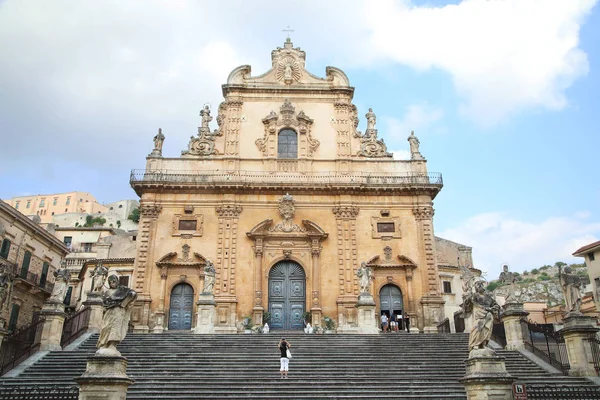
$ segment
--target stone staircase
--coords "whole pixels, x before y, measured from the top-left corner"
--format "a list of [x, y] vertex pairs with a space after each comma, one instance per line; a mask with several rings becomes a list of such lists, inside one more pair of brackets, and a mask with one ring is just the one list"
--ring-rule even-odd
[[[438, 334], [322, 335], [307, 335], [297, 332], [262, 334], [214, 335], [194, 335], [190, 333], [173, 332], [160, 334], [129, 334], [118, 348], [128, 360], [128, 375], [136, 381], [129, 389], [127, 399], [239, 399], [244, 398], [267, 399], [466, 399], [464, 385], [458, 381], [465, 375], [464, 361], [467, 357], [468, 334]], [[0, 379], [3, 386], [74, 386], [73, 380], [84, 372], [87, 358], [95, 352], [96, 334], [73, 351], [51, 352], [16, 377]], [[505, 358], [508, 372], [528, 384], [544, 384], [576, 386], [592, 385], [588, 380], [550, 374], [516, 352], [498, 351]], [[284, 335], [292, 345], [289, 379], [280, 379], [278, 340]]]

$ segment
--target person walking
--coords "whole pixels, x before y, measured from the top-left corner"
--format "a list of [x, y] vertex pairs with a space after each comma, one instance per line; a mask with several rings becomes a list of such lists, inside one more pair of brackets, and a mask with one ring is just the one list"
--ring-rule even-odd
[[281, 379], [288, 379], [289, 360], [288, 355], [288, 351], [291, 345], [284, 337], [279, 341], [278, 347], [280, 351], [280, 373]]
[[388, 318], [386, 313], [384, 311], [381, 316], [381, 325], [382, 331], [385, 333], [387, 331], [388, 325]]

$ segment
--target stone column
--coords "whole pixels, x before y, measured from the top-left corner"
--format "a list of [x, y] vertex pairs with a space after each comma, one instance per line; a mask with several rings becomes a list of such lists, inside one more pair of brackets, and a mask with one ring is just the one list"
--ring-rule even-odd
[[216, 307], [216, 302], [212, 293], [201, 293], [197, 302], [197, 324], [194, 330], [194, 334], [211, 334], [215, 333]]
[[161, 275], [160, 292], [157, 312], [156, 313], [156, 322], [153, 331], [155, 333], [160, 333], [164, 332], [165, 314], [165, 300], [167, 277], [168, 275], [166, 267], [161, 267]]
[[99, 332], [102, 326], [103, 308], [102, 295], [97, 292], [88, 292], [87, 296], [87, 300], [83, 304], [83, 305], [90, 308], [90, 317], [88, 327], [88, 332]]
[[358, 312], [357, 321], [359, 334], [379, 334], [378, 322], [376, 318], [376, 305], [372, 295], [369, 293], [361, 293], [358, 298], [357, 306]]
[[106, 400], [125, 400], [128, 388], [134, 381], [126, 375], [127, 359], [119, 355], [109, 356], [101, 356], [95, 355], [88, 358], [86, 370], [83, 375], [75, 380], [80, 385], [79, 400], [95, 400], [99, 399]]
[[254, 287], [254, 295], [253, 320], [255, 325], [262, 325], [262, 319], [264, 308], [262, 303], [263, 299], [263, 290], [262, 292], [263, 280], [263, 242], [263, 238], [256, 238], [254, 250], [255, 252]]
[[592, 355], [590, 346], [586, 339], [590, 336], [594, 336], [599, 329], [595, 327], [595, 318], [586, 316], [580, 313], [570, 312], [564, 319], [564, 327], [558, 332], [564, 336], [570, 367], [569, 374], [575, 376], [597, 376], [592, 360]]
[[523, 331], [521, 325], [521, 319], [530, 314], [524, 311], [522, 303], [506, 303], [503, 307], [504, 310], [501, 316], [501, 320], [504, 325], [507, 344], [506, 345], [506, 350], [515, 350], [524, 349], [524, 342]]
[[310, 321], [312, 326], [321, 326], [320, 322], [322, 318], [322, 309], [320, 305], [321, 280], [320, 277], [320, 258], [321, 248], [319, 239], [313, 239], [311, 252], [312, 256], [312, 305], [311, 307], [312, 321]]
[[49, 300], [43, 306], [40, 316], [45, 320], [43, 324], [40, 342], [40, 351], [53, 351], [62, 350], [61, 344], [61, 340], [64, 322], [66, 315], [64, 311], [65, 306], [61, 301]]
[[505, 366], [504, 358], [496, 355], [494, 351], [488, 348], [482, 349], [472, 350], [469, 357], [466, 361], [466, 373], [465, 377], [461, 379], [465, 386], [468, 400], [512, 400], [512, 383], [516, 379], [507, 373]]
[[432, 218], [434, 214], [434, 210], [430, 204], [423, 206], [417, 206], [413, 208], [413, 212], [417, 225], [417, 232], [419, 241], [420, 255], [419, 265], [421, 269], [423, 285], [423, 296], [421, 299], [421, 304], [423, 311], [422, 318], [419, 318], [418, 325], [419, 330], [430, 333], [437, 333], [437, 325], [443, 317], [443, 306], [445, 302], [440, 293], [438, 280], [439, 276], [435, 260], [435, 243]]

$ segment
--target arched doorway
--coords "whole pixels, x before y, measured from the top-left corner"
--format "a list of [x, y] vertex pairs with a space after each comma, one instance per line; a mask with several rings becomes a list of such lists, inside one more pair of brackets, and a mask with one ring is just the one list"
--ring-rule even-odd
[[382, 287], [380, 291], [380, 304], [381, 314], [385, 313], [389, 316], [391, 316], [392, 312], [398, 315], [403, 314], [404, 309], [403, 304], [403, 299], [402, 294], [400, 290], [396, 285], [389, 284]]
[[269, 304], [268, 309], [271, 314], [271, 329], [303, 329], [303, 320], [302, 316], [305, 309], [305, 294], [306, 278], [303, 268], [296, 262], [286, 260], [278, 263], [272, 268], [269, 274]]
[[194, 295], [192, 286], [186, 283], [179, 283], [172, 289], [170, 304], [168, 330], [191, 330], [192, 321], [193, 303]]

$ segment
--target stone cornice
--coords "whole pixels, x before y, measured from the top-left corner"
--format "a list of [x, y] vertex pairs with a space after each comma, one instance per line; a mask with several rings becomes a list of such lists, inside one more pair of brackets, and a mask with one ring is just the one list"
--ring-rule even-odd
[[332, 211], [337, 219], [355, 219], [359, 213], [359, 208], [355, 206], [336, 206], [332, 208]]
[[238, 205], [219, 205], [214, 208], [216, 212], [219, 217], [231, 217], [235, 218], [239, 217], [239, 216], [243, 210], [242, 206]]

